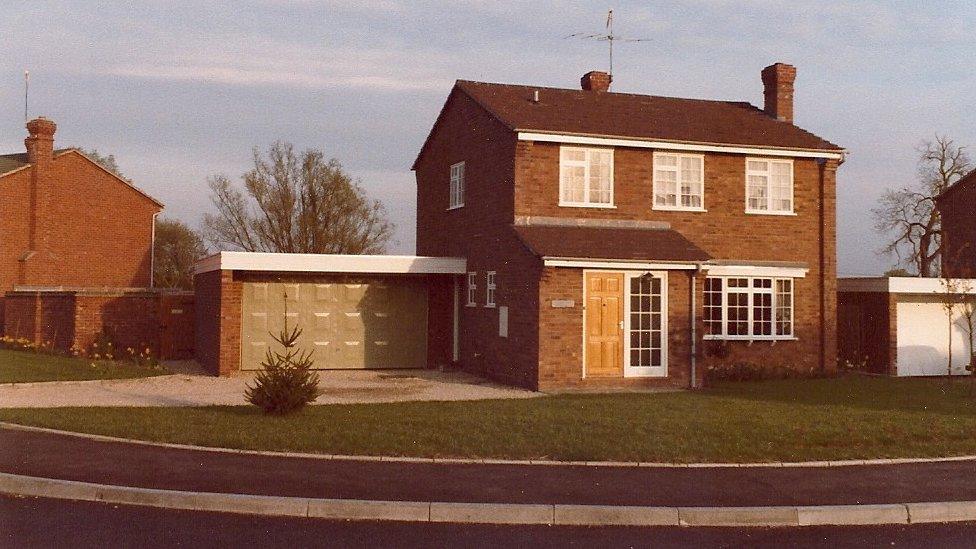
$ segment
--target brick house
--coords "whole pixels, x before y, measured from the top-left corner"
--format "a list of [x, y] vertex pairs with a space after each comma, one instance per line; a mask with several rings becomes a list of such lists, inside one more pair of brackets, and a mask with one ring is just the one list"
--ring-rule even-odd
[[950, 187], [935, 200], [940, 213], [943, 233], [943, 268], [949, 276], [966, 277], [976, 277], [976, 213], [973, 208], [976, 203], [976, 171], [972, 171]]
[[611, 92], [609, 75], [595, 71], [582, 76], [580, 90], [458, 81], [450, 93], [413, 166], [417, 183], [417, 251], [419, 255], [466, 258], [457, 323], [456, 358], [462, 367], [505, 382], [535, 389], [678, 387], [697, 386], [708, 366], [735, 362], [782, 366], [806, 370], [829, 370], [836, 367], [835, 175], [844, 157], [843, 149], [793, 124], [794, 66], [777, 63], [762, 70], [766, 105], [762, 110], [746, 103], [647, 96]]
[[133, 346], [156, 340], [157, 319], [153, 312], [162, 298], [148, 290], [152, 285], [152, 256], [155, 218], [163, 207], [159, 202], [74, 149], [54, 149], [55, 122], [38, 117], [27, 123], [26, 152], [0, 155], [0, 333], [41, 342], [51, 342], [62, 348], [89, 342], [107, 326], [115, 325], [120, 336], [130, 334]]

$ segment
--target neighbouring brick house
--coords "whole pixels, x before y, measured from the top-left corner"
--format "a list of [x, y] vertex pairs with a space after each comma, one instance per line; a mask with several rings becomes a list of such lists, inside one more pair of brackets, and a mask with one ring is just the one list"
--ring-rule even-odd
[[943, 268], [949, 276], [964, 277], [976, 277], [976, 171], [972, 171], [950, 187], [935, 200], [940, 213], [944, 244], [942, 255]]
[[[162, 204], [75, 149], [54, 149], [55, 122], [39, 117], [27, 123], [26, 152], [0, 155], [0, 333], [66, 348], [87, 345], [104, 330], [115, 326], [120, 344], [158, 344], [158, 332], [162, 308], [170, 312], [186, 305], [186, 297], [163, 296], [148, 289], [152, 287], [152, 258], [155, 218], [162, 209]], [[177, 304], [168, 309], [163, 303]]]
[[738, 362], [812, 370], [833, 370], [836, 366], [835, 174], [844, 157], [844, 149], [793, 125], [794, 66], [777, 63], [764, 69], [765, 109], [747, 103], [659, 97], [610, 92], [607, 73], [586, 73], [578, 90], [457, 81], [413, 165], [417, 182], [417, 253], [424, 256], [451, 256], [467, 259], [457, 322], [456, 358], [463, 367], [509, 383], [540, 389], [676, 386], [698, 385], [708, 366]]

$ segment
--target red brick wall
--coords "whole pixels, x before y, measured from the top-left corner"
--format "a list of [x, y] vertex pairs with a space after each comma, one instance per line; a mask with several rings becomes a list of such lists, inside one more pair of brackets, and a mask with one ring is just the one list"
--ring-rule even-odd
[[[417, 254], [423, 255], [466, 257], [469, 271], [478, 273], [477, 306], [467, 308], [467, 279], [461, 280], [460, 363], [464, 368], [507, 383], [533, 388], [537, 386], [538, 344], [540, 334], [538, 320], [538, 274], [542, 265], [517, 239], [511, 227], [514, 213], [513, 193], [516, 140], [514, 134], [487, 114], [463, 94], [455, 92], [449, 100], [416, 167], [417, 191]], [[496, 305], [509, 307], [509, 338], [499, 337], [499, 309], [485, 307], [486, 271], [496, 271]], [[465, 206], [449, 211], [450, 165], [465, 161]]]
[[[34, 176], [32, 166], [0, 179], [0, 232], [3, 236], [3, 244], [0, 248], [0, 295], [16, 285], [80, 287], [148, 287], [150, 279], [153, 215], [162, 208], [75, 152], [57, 155], [45, 171]], [[37, 235], [34, 244], [30, 240], [32, 207], [37, 209]], [[43, 193], [32, 202], [32, 184], [36, 179]], [[19, 260], [32, 248], [36, 253], [25, 262]]]
[[974, 205], [976, 205], [976, 181], [971, 176], [967, 182], [957, 185], [950, 194], [938, 202], [945, 237], [944, 263], [947, 274], [956, 277], [976, 277], [976, 214], [974, 214]]
[[[703, 357], [705, 366], [721, 361], [767, 363], [772, 362], [805, 370], [836, 367], [836, 275], [835, 162], [822, 167], [813, 159], [794, 159], [794, 216], [745, 214], [745, 155], [705, 154], [705, 212], [681, 212], [653, 210], [652, 150], [616, 148], [614, 152], [614, 209], [559, 207], [559, 144], [519, 142], [516, 166], [515, 214], [575, 218], [664, 221], [717, 259], [749, 261], [776, 261], [803, 262], [810, 269], [806, 277], [795, 281], [795, 331], [798, 341], [760, 342], [729, 342], [730, 358]], [[700, 308], [702, 287], [699, 283], [697, 300]]]
[[[23, 338], [67, 352], [72, 348], [87, 350], [104, 335], [121, 351], [131, 348], [140, 352], [148, 347], [154, 356], [162, 358], [181, 358], [161, 354], [160, 339], [161, 335], [160, 304], [175, 296], [154, 292], [87, 291], [20, 291], [7, 293], [4, 303], [7, 321], [6, 332], [9, 336]], [[192, 299], [189, 295], [182, 299]]]

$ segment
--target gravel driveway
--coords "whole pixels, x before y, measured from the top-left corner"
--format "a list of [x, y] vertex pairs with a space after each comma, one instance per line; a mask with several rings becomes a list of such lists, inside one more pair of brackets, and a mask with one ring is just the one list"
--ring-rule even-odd
[[[27, 408], [113, 406], [194, 406], [247, 404], [243, 395], [246, 384], [253, 379], [253, 375], [222, 377], [186, 374], [176, 374], [139, 379], [0, 384], [0, 408]], [[404, 370], [370, 371], [319, 371], [322, 394], [314, 404], [335, 404], [413, 401], [445, 401], [540, 397], [540, 393], [498, 385], [472, 375], [458, 372], [441, 372], [426, 370]]]

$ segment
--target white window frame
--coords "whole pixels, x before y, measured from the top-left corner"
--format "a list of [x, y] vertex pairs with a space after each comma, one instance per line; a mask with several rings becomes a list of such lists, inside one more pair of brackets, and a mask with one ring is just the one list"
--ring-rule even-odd
[[[792, 159], [776, 159], [756, 157], [746, 157], [745, 162], [745, 213], [760, 215], [780, 215], [791, 216], [796, 215], [795, 192], [795, 180], [794, 163]], [[789, 165], [790, 177], [790, 210], [772, 210], [772, 168], [773, 164]], [[766, 202], [766, 209], [755, 209], [750, 207], [749, 200], [750, 176], [761, 176], [766, 178], [765, 194]], [[750, 162], [767, 162], [767, 171], [752, 170], [748, 167]]]
[[485, 308], [494, 308], [496, 305], [496, 280], [497, 276], [496, 271], [486, 271], [486, 297]]
[[451, 165], [450, 170], [449, 205], [448, 210], [451, 210], [463, 207], [465, 202], [465, 163], [464, 161]]
[[473, 307], [477, 305], [476, 301], [477, 285], [477, 272], [467, 272], [467, 300], [466, 307]]
[[[563, 207], [602, 208], [615, 209], [614, 200], [614, 149], [610, 148], [586, 147], [568, 147], [562, 146], [559, 152], [559, 199], [558, 206]], [[609, 153], [609, 203], [590, 202], [590, 181], [591, 159], [590, 155], [595, 152]], [[566, 169], [572, 167], [584, 167], [584, 200], [580, 202], [573, 202], [564, 200], [564, 173]], [[571, 151], [583, 152], [586, 158], [582, 161], [564, 160], [564, 153]]]
[[[705, 155], [664, 152], [654, 152], [652, 163], [652, 177], [653, 183], [652, 210], [705, 212]], [[684, 158], [698, 159], [700, 166], [700, 179], [698, 183], [700, 191], [699, 198], [700, 206], [682, 206], [682, 196], [696, 196], [692, 194], [682, 195], [682, 189], [683, 185], [681, 163]], [[659, 195], [664, 196], [662, 187], [664, 183], [658, 179], [658, 170], [674, 172], [676, 185], [676, 205], [658, 204]], [[674, 157], [676, 161], [675, 166], [658, 166], [658, 160], [664, 157]]]
[[[721, 300], [721, 334], [704, 334], [702, 338], [706, 340], [755, 341], [782, 341], [797, 340], [796, 333], [795, 305], [796, 299], [796, 279], [791, 277], [747, 276], [709, 276], [708, 278], [718, 279], [722, 280]], [[728, 335], [729, 309], [728, 293], [744, 293], [748, 295], [746, 307], [749, 335]], [[790, 281], [790, 334], [777, 334], [778, 325], [776, 314], [778, 309], [777, 296], [777, 282], [784, 280]], [[771, 294], [770, 307], [771, 313], [772, 335], [755, 335], [754, 300], [756, 294]], [[746, 288], [737, 287], [730, 290], [727, 282], [731, 279], [743, 279], [748, 281]], [[755, 287], [754, 280], [771, 280], [771, 285], [769, 289]]]

